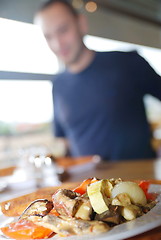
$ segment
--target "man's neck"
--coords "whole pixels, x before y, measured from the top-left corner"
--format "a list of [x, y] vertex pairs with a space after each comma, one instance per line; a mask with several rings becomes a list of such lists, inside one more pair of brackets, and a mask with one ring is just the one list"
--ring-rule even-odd
[[66, 67], [68, 68], [70, 72], [74, 73], [78, 73], [82, 71], [89, 66], [92, 61], [94, 57], [95, 53], [94, 51], [90, 50], [89, 49], [85, 47], [83, 50], [81, 55], [78, 60], [74, 63]]

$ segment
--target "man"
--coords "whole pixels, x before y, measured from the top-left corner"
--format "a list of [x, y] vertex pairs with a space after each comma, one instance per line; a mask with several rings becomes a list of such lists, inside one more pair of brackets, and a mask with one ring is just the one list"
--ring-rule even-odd
[[36, 16], [36, 20], [41, 26], [45, 37], [51, 50], [63, 61], [66, 66], [65, 71], [57, 76], [53, 82], [54, 112], [54, 122], [55, 130], [54, 132], [57, 137], [62, 137], [68, 140], [70, 153], [74, 156], [90, 155], [97, 154], [107, 160], [115, 161], [122, 159], [130, 159], [151, 158], [156, 156], [150, 145], [151, 134], [149, 126], [147, 122], [143, 101], [143, 96], [148, 93], [151, 94], [161, 100], [161, 79], [154, 71], [146, 61], [135, 52], [114, 52], [100, 53], [89, 50], [83, 43], [83, 37], [87, 32], [87, 25], [85, 17], [77, 13], [68, 2], [61, 0], [50, 0], [41, 7]]

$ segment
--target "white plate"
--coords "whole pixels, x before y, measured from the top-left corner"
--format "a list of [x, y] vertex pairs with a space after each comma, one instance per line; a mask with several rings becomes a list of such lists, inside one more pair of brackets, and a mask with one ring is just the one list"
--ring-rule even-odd
[[[159, 185], [151, 185], [150, 192], [154, 192], [159, 193], [158, 200], [158, 202], [155, 207], [146, 214], [132, 221], [116, 226], [106, 233], [97, 235], [93, 235], [75, 236], [61, 238], [56, 236], [49, 239], [58, 240], [122, 240], [142, 233], [152, 229], [160, 225], [161, 225], [161, 186]], [[8, 222], [13, 220], [13, 218], [8, 218], [2, 215], [1, 217], [0, 215], [0, 227], [1, 227], [8, 223]], [[0, 235], [0, 240], [1, 240], [8, 239], [2, 235], [4, 234]]]

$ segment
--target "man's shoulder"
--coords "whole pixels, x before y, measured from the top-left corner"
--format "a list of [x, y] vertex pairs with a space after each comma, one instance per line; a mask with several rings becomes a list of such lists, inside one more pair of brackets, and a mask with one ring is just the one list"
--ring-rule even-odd
[[124, 57], [135, 57], [139, 55], [137, 52], [138, 51], [132, 50], [134, 51], [111, 51], [101, 52], [97, 52], [97, 55], [101, 57], [106, 57], [104, 58], [109, 57], [121, 58]]
[[98, 56], [98, 61], [103, 62], [110, 62], [112, 64], [121, 66], [124, 65], [128, 64], [133, 65], [133, 64], [136, 65], [143, 63], [144, 59], [139, 55], [137, 51], [133, 50], [134, 51], [117, 51], [101, 52], [97, 52]]
[[54, 74], [53, 81], [54, 82], [56, 82], [61, 80], [65, 78], [64, 77], [68, 76], [67, 75], [66, 71], [61, 71], [63, 72], [60, 72], [55, 75]]

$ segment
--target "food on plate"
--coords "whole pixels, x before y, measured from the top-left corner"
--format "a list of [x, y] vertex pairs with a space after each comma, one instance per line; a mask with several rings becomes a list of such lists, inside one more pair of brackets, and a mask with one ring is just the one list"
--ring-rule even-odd
[[[11, 199], [5, 201], [0, 203], [0, 207], [2, 212], [5, 216], [12, 217], [20, 216], [30, 203], [38, 199], [47, 199], [51, 201], [52, 201], [52, 197], [55, 191], [57, 191], [60, 187], [61, 186], [58, 186], [54, 187], [47, 187], [40, 189], [35, 192], [31, 193], [18, 197]], [[61, 185], [62, 187], [63, 188], [72, 189], [79, 185], [77, 184], [79, 183], [65, 183]]]
[[111, 190], [113, 187], [110, 181], [106, 179], [103, 179], [101, 180], [89, 185], [87, 188], [87, 193], [90, 201], [93, 208], [96, 213], [100, 214], [108, 210], [109, 210], [109, 206], [111, 202], [111, 197], [110, 199], [111, 194]]
[[125, 181], [127, 182], [121, 182], [117, 184], [116, 184], [112, 190], [112, 196], [113, 198], [117, 196], [118, 194], [123, 193], [127, 193], [130, 198], [132, 203], [135, 204], [145, 205], [147, 202], [147, 201], [144, 191], [140, 188], [142, 187], [139, 187], [137, 183], [133, 182], [129, 182]]
[[77, 187], [73, 190], [64, 188], [60, 188], [56, 190], [51, 199], [38, 199], [30, 203], [30, 204], [19, 217], [17, 221], [12, 223], [7, 226], [1, 228], [1, 230], [5, 235], [14, 239], [43, 239], [51, 237], [54, 234], [58, 234], [63, 237], [74, 235], [97, 234], [109, 231], [114, 226], [134, 219], [141, 216], [151, 210], [156, 204], [151, 195], [148, 195], [148, 191], [149, 183], [136, 183], [128, 181], [123, 181], [120, 179], [102, 179], [90, 178], [85, 180]]
[[78, 193], [74, 192], [71, 190], [63, 189], [59, 189], [53, 196], [53, 201], [55, 210], [61, 215], [65, 216], [74, 217], [79, 207], [82, 203], [82, 199], [79, 195]]
[[48, 199], [38, 199], [40, 200], [36, 200], [29, 205], [25, 210], [20, 217], [20, 219], [26, 218], [32, 216], [36, 216], [43, 217], [47, 215], [53, 208], [53, 204], [52, 202], [47, 200]]
[[149, 193], [148, 191], [151, 181], [147, 181], [143, 180], [139, 182], [139, 187], [141, 187], [141, 188], [144, 192], [146, 196], [147, 199], [155, 200], [157, 195], [156, 193]]
[[30, 221], [23, 219], [22, 219], [15, 223], [11, 223], [10, 226], [11, 227], [3, 227], [3, 233], [8, 237], [11, 239], [22, 239], [20, 240], [29, 239], [44, 239], [49, 237], [52, 236], [53, 232], [51, 229], [48, 229], [44, 227], [40, 226], [37, 225], [32, 222], [34, 221]]
[[49, 229], [53, 230], [53, 232], [57, 233], [61, 236], [80, 235], [95, 233], [101, 233], [106, 232], [110, 229], [109, 225], [108, 225], [102, 221], [92, 220], [89, 221], [81, 219], [71, 218], [66, 216], [62, 216], [46, 215], [43, 220], [42, 218], [37, 221], [36, 219], [36, 221], [38, 226], [43, 226]]

